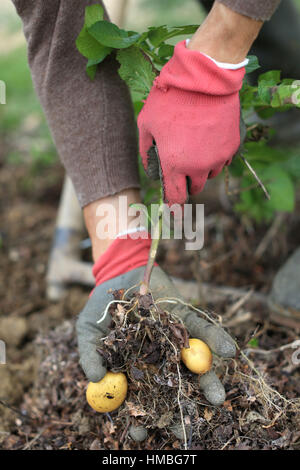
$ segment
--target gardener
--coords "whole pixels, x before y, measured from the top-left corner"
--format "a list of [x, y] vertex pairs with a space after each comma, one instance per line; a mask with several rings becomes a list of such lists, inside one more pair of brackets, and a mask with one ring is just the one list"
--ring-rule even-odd
[[[131, 218], [123, 215], [123, 222], [118, 219], [114, 232], [109, 236], [95, 231], [100, 218], [96, 215], [97, 207], [109, 203], [118, 211], [119, 195], [127, 196], [127, 205], [140, 202], [136, 147], [136, 132], [129, 92], [119, 77], [115, 60], [110, 57], [101, 64], [95, 80], [91, 81], [85, 74], [85, 59], [76, 51], [75, 40], [82, 27], [85, 7], [100, 1], [86, 0], [13, 0], [18, 12], [22, 19], [28, 44], [28, 56], [35, 87], [45, 112], [58, 152], [75, 187], [92, 243], [95, 277], [97, 286], [80, 316], [77, 327], [81, 363], [89, 381], [98, 381], [105, 375], [105, 367], [95, 347], [100, 335], [106, 333], [107, 323], [96, 324], [99, 314], [111, 299], [108, 289], [129, 288], [139, 283], [148, 257], [150, 240], [140, 238], [120, 237]], [[174, 56], [164, 68], [154, 86], [138, 119], [140, 150], [146, 170], [150, 172], [160, 167], [165, 200], [171, 203], [184, 203], [189, 195], [201, 192], [207, 179], [215, 177], [230, 163], [240, 144], [240, 115], [239, 92], [245, 72], [246, 57], [265, 20], [269, 20], [278, 5], [280, 0], [217, 0], [205, 21], [187, 44], [182, 42], [176, 46]], [[232, 340], [223, 330], [207, 324], [184, 306], [176, 310], [185, 322], [192, 336], [201, 338], [218, 354], [225, 357], [235, 356], [235, 348]], [[214, 404], [221, 404], [225, 398], [224, 388], [215, 373], [211, 371], [200, 378], [200, 385], [207, 399]], [[158, 267], [154, 267], [151, 289], [156, 297], [179, 297], [166, 274]], [[155, 140], [161, 162], [147, 154]]]

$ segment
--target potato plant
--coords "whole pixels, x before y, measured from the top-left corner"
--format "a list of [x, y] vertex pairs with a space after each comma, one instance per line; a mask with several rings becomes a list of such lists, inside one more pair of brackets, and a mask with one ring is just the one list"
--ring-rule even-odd
[[[296, 186], [300, 179], [300, 160], [296, 152], [276, 149], [268, 145], [271, 132], [265, 125], [249, 121], [249, 116], [256, 114], [264, 120], [277, 112], [282, 112], [294, 107], [300, 107], [300, 83], [291, 79], [281, 79], [279, 70], [271, 71], [260, 75], [255, 85], [249, 83], [247, 75], [260, 67], [255, 56], [249, 56], [249, 63], [246, 68], [246, 76], [240, 95], [243, 117], [247, 118], [247, 133], [242, 152], [245, 157], [271, 196], [269, 201], [265, 198], [264, 193], [254, 179], [248, 168], [240, 158], [235, 158], [230, 168], [231, 176], [238, 178], [241, 190], [234, 209], [238, 212], [244, 213], [258, 221], [271, 219], [276, 211], [292, 212], [294, 208]], [[198, 29], [196, 25], [170, 27], [165, 25], [157, 27], [150, 27], [144, 32], [126, 31], [105, 20], [101, 5], [93, 5], [86, 8], [85, 23], [77, 39], [77, 48], [87, 60], [86, 72], [92, 80], [95, 76], [97, 69], [108, 55], [113, 54], [120, 64], [119, 71], [120, 76], [128, 85], [131, 91], [135, 110], [138, 115], [151, 88], [154, 79], [162, 67], [172, 56], [174, 48], [171, 41], [175, 38], [183, 39], [190, 36]], [[145, 204], [158, 197], [159, 187], [152, 187], [146, 191]], [[148, 185], [143, 177], [143, 184]]]

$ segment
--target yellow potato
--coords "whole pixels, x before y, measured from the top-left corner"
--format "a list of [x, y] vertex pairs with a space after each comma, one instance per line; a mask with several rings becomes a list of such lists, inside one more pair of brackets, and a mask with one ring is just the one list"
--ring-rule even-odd
[[96, 383], [90, 382], [87, 387], [86, 396], [88, 402], [91, 407], [98, 412], [103, 413], [110, 412], [118, 408], [124, 401], [126, 397], [128, 385], [126, 376], [122, 373], [117, 373], [107, 372], [103, 379]]
[[189, 348], [181, 348], [181, 359], [188, 369], [194, 373], [199, 374], [203, 374], [209, 371], [212, 365], [212, 354], [208, 346], [204, 342], [200, 340], [192, 337], [189, 341]]

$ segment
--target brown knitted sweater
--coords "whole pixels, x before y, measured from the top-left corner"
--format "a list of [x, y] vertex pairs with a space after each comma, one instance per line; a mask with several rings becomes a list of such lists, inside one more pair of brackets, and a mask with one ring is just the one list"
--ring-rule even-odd
[[[137, 164], [137, 139], [132, 107], [128, 90], [117, 74], [117, 63], [112, 58], [106, 59], [97, 72], [95, 80], [91, 81], [85, 74], [85, 59], [76, 51], [75, 40], [83, 25], [85, 6], [99, 2], [99, 0], [12, 0], [23, 22], [24, 30], [28, 45], [28, 58], [34, 84], [43, 108], [60, 157], [74, 185], [81, 207], [105, 196], [114, 194], [126, 188], [139, 187]], [[217, 0], [240, 13], [260, 20], [268, 20], [281, 0]]]
[[257, 20], [262, 20], [264, 21], [269, 20], [279, 4], [281, 0], [216, 0], [225, 5], [239, 13], [253, 18]]

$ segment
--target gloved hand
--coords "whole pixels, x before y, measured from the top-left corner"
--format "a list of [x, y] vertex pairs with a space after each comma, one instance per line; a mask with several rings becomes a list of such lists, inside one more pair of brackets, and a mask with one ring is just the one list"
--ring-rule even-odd
[[[106, 369], [101, 357], [96, 350], [102, 337], [107, 336], [108, 328], [110, 321], [109, 314], [103, 322], [97, 324], [107, 305], [113, 298], [110, 291], [122, 288], [127, 289], [140, 283], [142, 279], [149, 252], [150, 240], [116, 239], [95, 265], [94, 270], [97, 285], [83, 310], [80, 314], [77, 323], [78, 341], [81, 365], [89, 381], [97, 382], [105, 375]], [[213, 325], [198, 317], [196, 313], [181, 304], [167, 304], [161, 304], [161, 308], [172, 311], [182, 318], [191, 336], [203, 340], [218, 355], [226, 358], [235, 356], [235, 345], [230, 336], [222, 329]], [[225, 399], [225, 391], [216, 374], [212, 370], [200, 377], [200, 386], [207, 400], [214, 405], [221, 405]], [[163, 270], [155, 266], [152, 273], [150, 287], [154, 298], [180, 297], [175, 287]]]
[[[201, 192], [207, 179], [217, 176], [225, 165], [230, 164], [243, 139], [240, 135], [240, 106], [239, 93], [245, 72], [245, 67], [234, 70], [220, 68], [214, 61], [198, 51], [187, 49], [185, 40], [176, 45], [174, 55], [162, 69], [153, 86], [143, 108], [138, 117], [140, 152], [145, 170], [149, 176], [155, 179], [161, 178], [164, 192], [164, 202], [184, 204], [188, 198], [188, 193], [195, 194]], [[156, 154], [150, 150], [155, 142], [158, 151], [159, 161]]]

